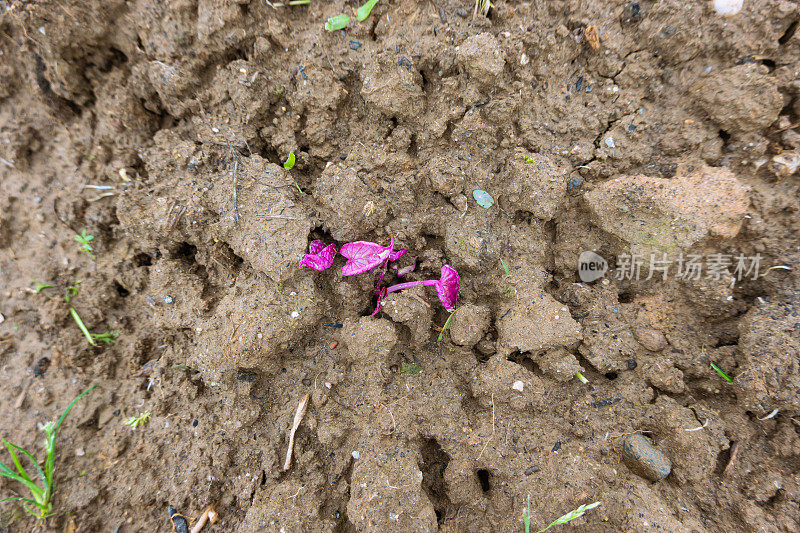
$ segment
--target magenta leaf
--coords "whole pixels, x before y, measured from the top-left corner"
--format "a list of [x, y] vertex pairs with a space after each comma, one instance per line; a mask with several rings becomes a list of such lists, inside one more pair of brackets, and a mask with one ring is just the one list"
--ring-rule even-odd
[[379, 266], [384, 265], [394, 257], [398, 258], [404, 254], [406, 249], [397, 252], [393, 251], [394, 241], [391, 237], [389, 247], [384, 247], [372, 242], [366, 241], [357, 241], [343, 245], [341, 249], [341, 254], [348, 259], [347, 263], [341, 268], [342, 275], [347, 276], [363, 273]]
[[326, 246], [321, 242], [316, 240], [309, 243], [309, 254], [305, 254], [298, 264], [302, 267], [307, 267], [317, 271], [321, 271], [330, 267], [334, 260], [336, 253], [336, 246], [333, 244]]
[[460, 278], [457, 272], [452, 266], [445, 264], [441, 269], [441, 277], [439, 281], [435, 286], [438, 295], [441, 302], [445, 309], [452, 312], [456, 306], [457, 298], [460, 285]]

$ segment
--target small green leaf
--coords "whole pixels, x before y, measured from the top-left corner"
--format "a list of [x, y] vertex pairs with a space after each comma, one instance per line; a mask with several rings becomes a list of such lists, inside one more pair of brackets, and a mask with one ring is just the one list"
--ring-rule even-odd
[[41, 292], [43, 290], [47, 288], [51, 288], [54, 286], [53, 285], [37, 281], [38, 280], [33, 280], [31, 281], [34, 285], [35, 283], [34, 292], [37, 294]]
[[325, 28], [328, 32], [332, 32], [343, 29], [349, 25], [350, 21], [350, 16], [342, 14], [331, 17], [327, 20], [325, 24]]
[[710, 363], [711, 367], [724, 379], [731, 384], [734, 380], [730, 377], [722, 370], [716, 365], [714, 363]]
[[357, 16], [357, 20], [360, 22], [364, 21], [365, 19], [369, 17], [371, 11], [374, 7], [377, 4], [378, 0], [368, 0], [365, 4], [359, 7], [356, 12]]
[[450, 327], [452, 318], [455, 312], [455, 309], [448, 317], [437, 339], [437, 342], [441, 342], [443, 340], [446, 329], [447, 331]]
[[486, 209], [488, 209], [494, 205], [495, 201], [491, 195], [487, 192], [482, 190], [473, 190], [473, 197], [480, 206]]
[[415, 362], [410, 363], [405, 361], [401, 363], [401, 373], [408, 375], [415, 375], [419, 373], [423, 370], [422, 366]]
[[501, 265], [507, 275], [509, 273], [509, 269], [505, 263], [501, 258], [500, 261]]
[[292, 151], [290, 153], [286, 160], [283, 164], [284, 169], [288, 171], [292, 169], [295, 165], [296, 159], [295, 155]]

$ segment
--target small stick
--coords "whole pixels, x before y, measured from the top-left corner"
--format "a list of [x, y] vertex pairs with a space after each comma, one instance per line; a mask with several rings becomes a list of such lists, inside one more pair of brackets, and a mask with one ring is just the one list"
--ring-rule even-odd
[[206, 523], [209, 519], [213, 524], [217, 519], [217, 513], [216, 513], [213, 505], [207, 508], [198, 520], [194, 527], [191, 529], [190, 533], [199, 533], [202, 529]]
[[735, 441], [731, 446], [731, 454], [728, 463], [723, 472], [723, 477], [727, 477], [732, 473], [735, 461], [737, 457], [738, 451], [738, 441]]
[[289, 444], [285, 461], [282, 471], [286, 471], [290, 468], [292, 460], [295, 434], [301, 423], [307, 409], [310, 397], [308, 392], [300, 401], [297, 408], [290, 434]]

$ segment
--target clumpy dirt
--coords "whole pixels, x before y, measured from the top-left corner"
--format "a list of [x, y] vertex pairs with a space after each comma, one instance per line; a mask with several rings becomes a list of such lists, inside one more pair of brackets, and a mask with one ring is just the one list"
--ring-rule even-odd
[[[38, 524], [13, 503], [2, 504], [2, 531], [171, 531], [168, 504], [193, 521], [211, 504], [221, 517], [205, 531], [521, 531], [525, 505], [537, 530], [580, 504], [603, 503], [567, 527], [583, 531], [797, 531], [800, 526], [800, 65], [800, 5], [786, 0], [747, 0], [735, 17], [718, 16], [711, 1], [496, 1], [486, 17], [473, 17], [471, 0], [380, 1], [366, 21], [355, 23], [355, 2], [338, 0], [284, 8], [262, 0], [15, 1], [2, 3], [0, 20], [0, 435], [42, 455], [40, 424], [55, 418], [82, 389], [99, 384], [72, 412], [59, 435], [54, 516]], [[440, 343], [437, 338], [448, 317], [431, 287], [392, 294], [379, 318], [372, 319], [374, 275], [340, 276], [341, 258], [320, 274], [297, 266], [310, 242], [390, 241], [409, 251], [396, 266], [418, 265], [404, 280], [437, 279], [442, 264], [453, 264], [462, 277], [458, 309]], [[758, 275], [710, 277], [615, 276], [628, 254], [761, 256]], [[578, 255], [593, 249], [613, 267], [604, 279], [584, 284], [577, 276]], [[68, 313], [72, 305], [92, 332], [121, 331], [116, 344], [90, 346]], [[282, 471], [297, 403], [309, 392], [312, 401], [296, 435], [293, 466]], [[324, 20], [343, 11], [354, 19], [346, 31], [324, 32]], [[476, 188], [492, 194], [496, 204], [484, 210], [472, 199]], [[132, 431], [122, 421], [149, 410], [150, 423]], [[84, 229], [94, 237], [92, 258], [73, 238]], [[79, 292], [66, 304], [64, 291], [80, 280]], [[22, 488], [3, 479], [0, 497]], [[290, 172], [281, 165], [291, 151], [298, 160]], [[712, 362], [732, 376], [729, 384], [710, 367]], [[32, 279], [54, 285], [37, 293]]]

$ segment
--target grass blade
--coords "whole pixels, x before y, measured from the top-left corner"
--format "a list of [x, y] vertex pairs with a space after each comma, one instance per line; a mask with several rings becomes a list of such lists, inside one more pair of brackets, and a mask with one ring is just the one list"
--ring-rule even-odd
[[69, 311], [71, 315], [84, 335], [92, 346], [96, 346], [96, 343], [92, 337], [92, 334], [88, 330], [73, 307], [71, 307]]
[[29, 480], [22, 477], [14, 472], [4, 464], [0, 462], [0, 476], [7, 477], [21, 483], [27, 487], [35, 498], [38, 498], [44, 495], [43, 489], [39, 487]]
[[731, 384], [734, 380], [730, 377], [722, 370], [716, 365], [714, 363], [710, 363], [711, 367], [725, 380]]
[[448, 317], [448, 318], [441, 330], [441, 331], [437, 339], [437, 342], [441, 342], [443, 340], [444, 336], [446, 330], [450, 328], [451, 322], [452, 317], [455, 312], [455, 309]]
[[11, 496], [13, 497], [8, 497], [1, 499], [0, 498], [0, 503], [1, 503], [9, 501], [21, 501], [35, 505], [38, 507], [38, 503], [35, 501], [31, 499], [21, 497]]
[[34, 466], [42, 482], [44, 487], [46, 488], [48, 483], [44, 473], [38, 463], [34, 456], [25, 449], [4, 440], [3, 441], [7, 447], [10, 446], [25, 455]]
[[9, 442], [4, 439], [2, 441], [6, 447], [10, 454], [20, 476], [27, 480], [32, 482], [32, 480], [24, 468], [19, 460], [14, 448], [17, 448], [9, 443]]
[[358, 8], [356, 12], [358, 21], [361, 22], [368, 18], [373, 8], [377, 4], [378, 0], [368, 0], [367, 2]]
[[52, 484], [55, 455], [55, 439], [60, 428], [67, 415], [75, 404], [84, 396], [93, 390], [98, 384], [94, 384], [76, 397], [67, 407], [55, 425], [47, 430], [48, 437], [47, 448], [47, 456], [45, 464], [45, 472], [47, 480], [47, 489], [48, 493], [52, 494]]

